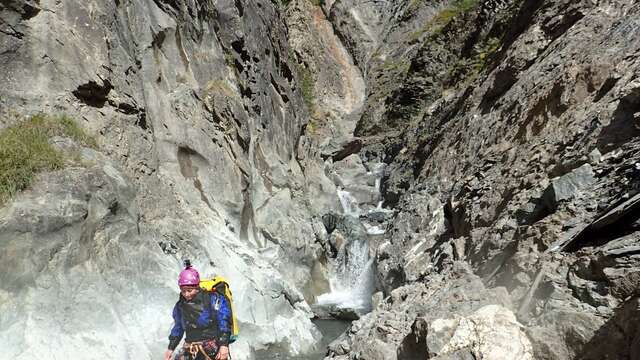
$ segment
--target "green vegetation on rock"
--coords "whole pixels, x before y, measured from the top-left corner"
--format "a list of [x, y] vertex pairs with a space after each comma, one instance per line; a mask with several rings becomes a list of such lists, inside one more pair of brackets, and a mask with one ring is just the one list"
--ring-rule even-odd
[[49, 139], [54, 136], [61, 136], [70, 138], [82, 145], [96, 148], [96, 140], [89, 136], [72, 120], [66, 116], [56, 117], [50, 117], [43, 115], [36, 115], [27, 120], [4, 129], [0, 133], [0, 205], [16, 193], [28, 187], [38, 172], [59, 169], [65, 164], [66, 156], [49, 144]]
[[304, 102], [310, 111], [313, 111], [315, 104], [314, 89], [314, 85], [315, 81], [312, 72], [307, 68], [302, 65], [297, 65], [298, 73], [301, 84], [301, 90]]
[[384, 71], [389, 72], [393, 72], [397, 73], [404, 74], [409, 70], [410, 66], [411, 65], [409, 61], [403, 60], [399, 60], [389, 59], [384, 61], [385, 62], [381, 64], [381, 69]]
[[[479, 2], [479, 0], [453, 0], [450, 4], [435, 15], [421, 28], [409, 34], [408, 38], [410, 43], [417, 41], [423, 34], [428, 33], [432, 35], [439, 34], [445, 26], [449, 24], [455, 17], [473, 10]], [[413, 2], [419, 1], [418, 0], [414, 0]]]
[[500, 39], [493, 37], [488, 39], [475, 49], [475, 53], [476, 55], [473, 62], [474, 69], [477, 74], [482, 71], [486, 68], [491, 57], [493, 55], [499, 50], [502, 45], [502, 43]]
[[475, 80], [480, 73], [486, 69], [492, 56], [497, 52], [498, 52], [502, 44], [501, 40], [497, 38], [489, 38], [476, 45], [474, 48], [473, 55], [467, 58], [462, 58], [451, 65], [448, 72], [450, 84], [451, 83], [463, 82], [462, 83]]
[[475, 8], [479, 1], [480, 0], [454, 0], [450, 5], [438, 13], [434, 17], [430, 22], [433, 29], [437, 31], [441, 29], [448, 24], [451, 20], [459, 15], [467, 12]]

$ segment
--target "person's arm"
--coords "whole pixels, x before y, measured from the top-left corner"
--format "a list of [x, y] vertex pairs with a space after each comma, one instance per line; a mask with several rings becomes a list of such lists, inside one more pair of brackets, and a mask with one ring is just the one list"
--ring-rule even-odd
[[216, 314], [218, 327], [219, 339], [220, 346], [228, 346], [231, 333], [231, 310], [230, 305], [225, 296], [215, 293], [211, 298], [213, 308], [217, 309]]
[[174, 324], [169, 336], [169, 340], [168, 351], [173, 352], [180, 342], [184, 334], [184, 331], [182, 323], [182, 313], [177, 302], [173, 310], [173, 314]]

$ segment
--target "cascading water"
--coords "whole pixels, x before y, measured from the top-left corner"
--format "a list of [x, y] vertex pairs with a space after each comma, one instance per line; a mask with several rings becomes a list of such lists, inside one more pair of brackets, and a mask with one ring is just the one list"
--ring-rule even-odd
[[[345, 242], [338, 250], [337, 256], [330, 263], [330, 281], [331, 292], [318, 296], [317, 305], [331, 307], [339, 309], [350, 309], [358, 313], [365, 313], [369, 311], [371, 306], [371, 295], [374, 291], [373, 260], [369, 255], [368, 233], [369, 229], [364, 230], [360, 236], [353, 235], [359, 232], [354, 229], [346, 237]], [[355, 227], [363, 228], [363, 224], [358, 220], [361, 213], [357, 200], [347, 191], [338, 189], [338, 194], [346, 219], [345, 223]]]
[[349, 215], [357, 218], [360, 214], [360, 210], [358, 206], [358, 201], [347, 191], [340, 189], [337, 190], [339, 199], [345, 215]]
[[333, 306], [339, 309], [351, 309], [359, 313], [368, 312], [371, 306], [371, 295], [374, 289], [373, 266], [373, 258], [369, 258], [369, 246], [366, 238], [361, 238], [351, 241], [340, 249], [336, 258], [331, 264], [331, 273], [330, 282], [331, 292], [326, 294], [320, 295], [317, 300], [317, 304], [323, 306]]

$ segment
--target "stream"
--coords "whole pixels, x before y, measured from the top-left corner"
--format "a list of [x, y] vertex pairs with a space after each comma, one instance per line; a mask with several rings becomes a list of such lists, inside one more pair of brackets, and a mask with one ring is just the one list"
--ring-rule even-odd
[[265, 360], [319, 360], [324, 358], [327, 350], [327, 346], [348, 328], [351, 322], [339, 320], [318, 319], [313, 321], [320, 331], [322, 335], [322, 338], [318, 344], [318, 349], [311, 353], [299, 356], [291, 356], [287, 355], [287, 350], [272, 348], [265, 350], [256, 351], [256, 359]]

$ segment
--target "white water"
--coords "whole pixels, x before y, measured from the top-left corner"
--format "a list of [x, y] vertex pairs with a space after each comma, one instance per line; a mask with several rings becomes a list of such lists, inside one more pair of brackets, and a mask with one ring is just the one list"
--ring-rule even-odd
[[358, 310], [367, 311], [371, 308], [371, 295], [374, 289], [373, 276], [373, 259], [369, 259], [360, 270], [354, 281], [345, 281], [338, 276], [334, 276], [330, 281], [332, 292], [318, 296], [317, 305], [323, 305], [335, 306], [338, 308], [346, 309], [346, 308]]
[[372, 235], [382, 235], [386, 233], [386, 230], [377, 225], [372, 225], [374, 226], [364, 223], [363, 224], [364, 226], [367, 231], [367, 234]]
[[358, 201], [347, 191], [341, 189], [337, 190], [337, 191], [340, 202], [343, 209], [344, 214], [356, 217], [359, 217], [361, 211], [358, 205]]
[[[338, 251], [336, 259], [330, 263], [330, 284], [331, 292], [318, 296], [317, 305], [325, 305], [367, 311], [371, 308], [371, 295], [374, 290], [373, 265], [373, 258], [369, 258], [369, 245], [367, 239], [352, 239]], [[347, 191], [338, 189], [338, 195], [345, 215], [358, 218], [362, 211], [358, 206], [358, 201]], [[385, 232], [376, 226], [372, 227], [364, 224], [368, 234], [380, 234]]]

